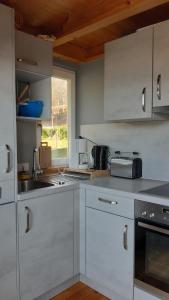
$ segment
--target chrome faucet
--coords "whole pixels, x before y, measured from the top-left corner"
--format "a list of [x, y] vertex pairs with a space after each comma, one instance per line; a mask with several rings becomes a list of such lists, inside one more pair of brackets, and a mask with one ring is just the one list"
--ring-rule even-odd
[[39, 160], [38, 151], [39, 153], [38, 148], [35, 148], [33, 151], [33, 164], [32, 175], [34, 180], [38, 180], [38, 177], [43, 174], [43, 171], [40, 167]]

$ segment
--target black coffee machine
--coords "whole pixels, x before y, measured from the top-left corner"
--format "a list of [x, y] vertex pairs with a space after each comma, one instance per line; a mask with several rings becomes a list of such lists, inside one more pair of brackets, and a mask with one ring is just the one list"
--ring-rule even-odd
[[94, 161], [94, 165], [93, 168], [97, 170], [106, 170], [108, 166], [109, 149], [109, 147], [104, 145], [95, 145], [94, 147], [93, 145], [92, 152], [92, 156]]

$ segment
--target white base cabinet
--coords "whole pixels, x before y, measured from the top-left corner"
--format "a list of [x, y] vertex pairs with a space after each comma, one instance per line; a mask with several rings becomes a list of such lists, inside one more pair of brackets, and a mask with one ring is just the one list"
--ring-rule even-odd
[[134, 286], [134, 199], [130, 199], [110, 191], [105, 192], [105, 189], [95, 189], [88, 187], [82, 187], [80, 194], [80, 267], [81, 279], [90, 286], [111, 299], [116, 300], [133, 300]]
[[101, 211], [86, 207], [86, 276], [99, 284], [112, 291], [112, 299], [121, 300], [133, 300], [133, 265], [134, 247], [133, 243], [134, 229], [134, 221]]
[[71, 190], [43, 197], [23, 201], [18, 203], [19, 223], [19, 249], [20, 271], [20, 288], [21, 300], [32, 300], [42, 295], [48, 291], [63, 283], [74, 276], [74, 192]]
[[16, 212], [15, 205], [16, 204], [12, 203], [11, 204], [1, 205], [0, 208], [0, 264], [0, 299], [3, 300], [17, 300], [17, 284], [16, 261]]

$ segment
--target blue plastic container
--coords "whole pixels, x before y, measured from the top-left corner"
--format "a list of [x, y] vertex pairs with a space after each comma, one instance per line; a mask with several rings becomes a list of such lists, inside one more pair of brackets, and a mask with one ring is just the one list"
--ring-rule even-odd
[[19, 106], [18, 115], [21, 116], [36, 118], [40, 117], [42, 113], [44, 104], [43, 105], [43, 101], [39, 100], [33, 100], [29, 101], [25, 103], [20, 103]]

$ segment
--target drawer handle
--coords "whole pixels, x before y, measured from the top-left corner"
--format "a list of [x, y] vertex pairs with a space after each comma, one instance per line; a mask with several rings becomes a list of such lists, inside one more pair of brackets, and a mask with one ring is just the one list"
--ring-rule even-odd
[[113, 205], [117, 205], [119, 203], [117, 201], [113, 201], [102, 198], [99, 197], [98, 200], [101, 202]]
[[23, 58], [17, 58], [17, 62], [22, 63], [33, 66], [38, 66], [38, 63], [35, 61]]

